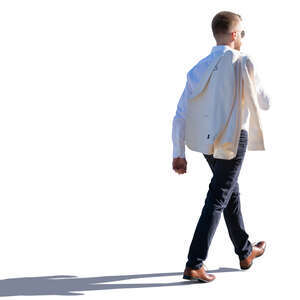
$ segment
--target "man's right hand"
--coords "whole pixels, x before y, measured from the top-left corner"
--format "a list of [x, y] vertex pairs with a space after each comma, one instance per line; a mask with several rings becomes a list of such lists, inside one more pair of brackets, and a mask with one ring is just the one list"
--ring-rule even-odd
[[181, 174], [187, 173], [186, 172], [187, 166], [187, 162], [185, 158], [177, 157], [178, 158], [173, 158], [173, 169], [176, 173]]

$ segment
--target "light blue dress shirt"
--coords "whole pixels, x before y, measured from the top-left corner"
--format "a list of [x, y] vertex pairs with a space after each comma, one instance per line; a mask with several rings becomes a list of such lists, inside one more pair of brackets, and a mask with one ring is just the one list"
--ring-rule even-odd
[[[216, 56], [223, 55], [225, 51], [233, 49], [226, 45], [217, 45], [212, 47], [210, 54], [201, 60], [188, 72], [190, 81], [187, 76], [186, 84], [178, 103], [175, 115], [173, 119], [172, 126], [173, 157], [180, 157], [185, 158], [185, 145], [184, 141], [185, 135], [185, 122], [187, 105], [187, 101], [195, 85], [197, 85], [197, 78], [201, 78], [202, 75], [205, 71], [205, 65], [209, 65], [209, 62], [211, 60]], [[260, 108], [265, 110], [270, 107], [270, 99], [263, 88], [259, 77], [254, 66], [254, 74], [255, 82], [257, 93], [257, 97]], [[245, 107], [243, 114], [242, 128], [247, 130], [248, 120], [248, 109], [249, 108]], [[197, 67], [200, 62], [202, 62], [201, 67]], [[208, 64], [203, 64], [204, 59]], [[189, 76], [193, 76], [192, 78]]]

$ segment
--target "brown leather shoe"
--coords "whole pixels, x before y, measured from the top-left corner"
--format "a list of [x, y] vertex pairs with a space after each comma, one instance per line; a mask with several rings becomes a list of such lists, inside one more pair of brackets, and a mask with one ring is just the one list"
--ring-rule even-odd
[[206, 283], [211, 281], [215, 279], [216, 278], [215, 275], [206, 273], [205, 269], [204, 268], [205, 265], [203, 264], [201, 268], [196, 270], [193, 269], [189, 267], [186, 267], [184, 271], [183, 278], [184, 279], [192, 280], [195, 281], [204, 282]]
[[266, 245], [265, 241], [261, 241], [255, 244], [252, 244], [252, 251], [250, 255], [246, 258], [242, 260], [240, 260], [240, 268], [244, 270], [248, 269], [252, 266], [254, 258], [259, 257], [264, 253], [266, 246]]

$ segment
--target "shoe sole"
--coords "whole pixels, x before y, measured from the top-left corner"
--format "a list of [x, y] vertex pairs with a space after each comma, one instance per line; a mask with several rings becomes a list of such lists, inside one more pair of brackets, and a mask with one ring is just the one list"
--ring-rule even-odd
[[[254, 258], [251, 263], [248, 267], [241, 267], [242, 270], [246, 270], [250, 268], [252, 266]], [[262, 253], [255, 257], [256, 258], [257, 258], [263, 255], [265, 251], [266, 247], [265, 245], [264, 251]]]
[[[183, 275], [183, 279], [191, 280], [193, 281], [197, 281], [205, 283], [211, 282], [210, 281], [202, 279], [203, 278], [199, 278], [188, 275]], [[211, 281], [214, 280], [213, 278]]]

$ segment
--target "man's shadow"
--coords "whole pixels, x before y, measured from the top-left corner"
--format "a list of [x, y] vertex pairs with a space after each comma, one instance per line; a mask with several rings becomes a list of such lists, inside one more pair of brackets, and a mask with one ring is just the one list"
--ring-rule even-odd
[[[49, 276], [33, 277], [15, 278], [0, 280], [0, 297], [10, 296], [31, 295], [84, 295], [83, 291], [116, 289], [139, 288], [155, 287], [178, 286], [199, 283], [182, 279], [183, 272], [174, 272], [170, 273], [162, 273], [142, 274], [130, 275], [108, 276], [97, 277], [79, 278], [77, 276], [69, 275], [61, 275]], [[135, 279], [159, 277], [163, 277], [166, 276], [180, 276], [181, 281], [165, 283], [126, 283], [122, 284], [118, 283], [110, 283], [112, 282], [124, 280]], [[241, 271], [240, 269], [226, 268], [219, 268], [219, 269], [207, 271], [208, 272], [232, 272]]]

